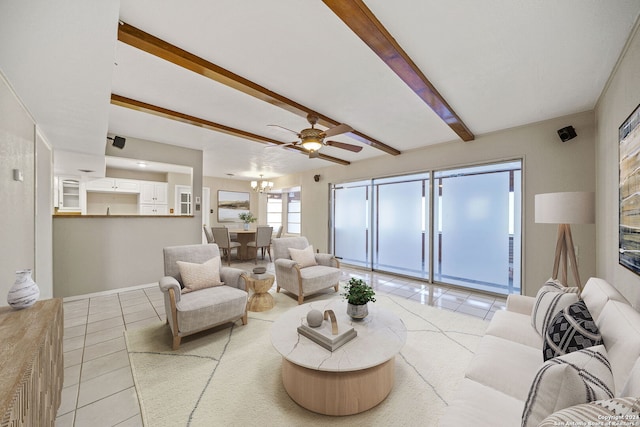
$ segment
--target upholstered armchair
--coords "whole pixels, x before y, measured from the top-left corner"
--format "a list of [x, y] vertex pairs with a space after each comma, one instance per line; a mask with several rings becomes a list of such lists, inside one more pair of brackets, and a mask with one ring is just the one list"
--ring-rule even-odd
[[[173, 350], [179, 349], [182, 337], [229, 322], [241, 319], [244, 326], [247, 322], [247, 299], [246, 284], [243, 270], [221, 266], [219, 247], [215, 244], [164, 247], [164, 277], [160, 278], [159, 285], [164, 295], [166, 317], [173, 336]], [[212, 280], [201, 272], [206, 265], [206, 274], [219, 272], [219, 279]], [[189, 273], [187, 277], [189, 283], [182, 277], [181, 268], [183, 273]]]
[[314, 253], [305, 237], [286, 237], [273, 239], [274, 259], [276, 278], [277, 292], [283, 289], [297, 296], [298, 304], [302, 304], [305, 297], [331, 287], [338, 293], [340, 275], [339, 262], [333, 255], [324, 253]]

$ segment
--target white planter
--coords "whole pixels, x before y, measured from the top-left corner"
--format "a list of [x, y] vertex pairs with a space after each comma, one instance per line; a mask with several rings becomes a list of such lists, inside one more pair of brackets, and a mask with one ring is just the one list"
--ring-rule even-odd
[[349, 303], [347, 303], [347, 313], [351, 318], [356, 319], [361, 319], [365, 318], [368, 314], [368, 305], [366, 304], [360, 305], [356, 305]]
[[29, 269], [23, 270], [16, 271], [16, 278], [14, 284], [10, 289], [7, 298], [7, 302], [12, 308], [19, 309], [27, 308], [33, 305], [38, 300], [40, 293], [38, 286], [33, 280], [31, 276], [32, 270]]

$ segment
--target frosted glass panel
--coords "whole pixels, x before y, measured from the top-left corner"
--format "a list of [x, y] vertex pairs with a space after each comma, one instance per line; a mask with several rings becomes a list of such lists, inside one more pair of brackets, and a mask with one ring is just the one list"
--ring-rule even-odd
[[418, 181], [390, 183], [376, 186], [376, 237], [374, 261], [374, 268], [408, 274], [421, 275], [424, 269], [423, 247], [424, 243], [423, 228], [424, 222], [423, 195], [423, 181]]
[[521, 229], [521, 179], [520, 162], [440, 172], [436, 174], [438, 189], [436, 200], [436, 234], [434, 265], [434, 280], [507, 294], [519, 292], [521, 269], [520, 263]]
[[349, 264], [364, 266], [368, 266], [368, 248], [367, 244], [368, 222], [369, 211], [367, 197], [367, 191], [368, 187], [363, 186], [357, 187], [348, 187], [336, 188], [334, 192], [334, 254]]

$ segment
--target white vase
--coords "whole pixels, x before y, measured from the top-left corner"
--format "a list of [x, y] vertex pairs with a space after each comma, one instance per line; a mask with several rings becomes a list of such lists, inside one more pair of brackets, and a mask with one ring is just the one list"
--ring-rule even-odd
[[14, 284], [10, 289], [7, 298], [7, 302], [12, 308], [21, 309], [30, 307], [38, 300], [40, 293], [38, 286], [33, 280], [31, 276], [32, 271], [33, 270], [29, 269], [16, 271], [16, 276]]
[[243, 228], [244, 226], [244, 230], [249, 230], [249, 223], [244, 223]]
[[368, 314], [368, 304], [358, 305], [347, 303], [347, 313], [351, 318], [356, 319], [361, 319], [365, 318]]

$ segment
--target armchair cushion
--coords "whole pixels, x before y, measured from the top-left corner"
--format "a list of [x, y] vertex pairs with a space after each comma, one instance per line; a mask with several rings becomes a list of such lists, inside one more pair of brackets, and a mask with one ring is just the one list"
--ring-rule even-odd
[[291, 259], [301, 266], [301, 268], [317, 265], [317, 264], [312, 245], [309, 245], [304, 249], [288, 248], [290, 255]]
[[175, 261], [177, 262], [184, 285], [183, 294], [197, 290], [224, 284], [220, 278], [220, 273], [221, 261], [219, 255], [201, 264], [182, 261]]

